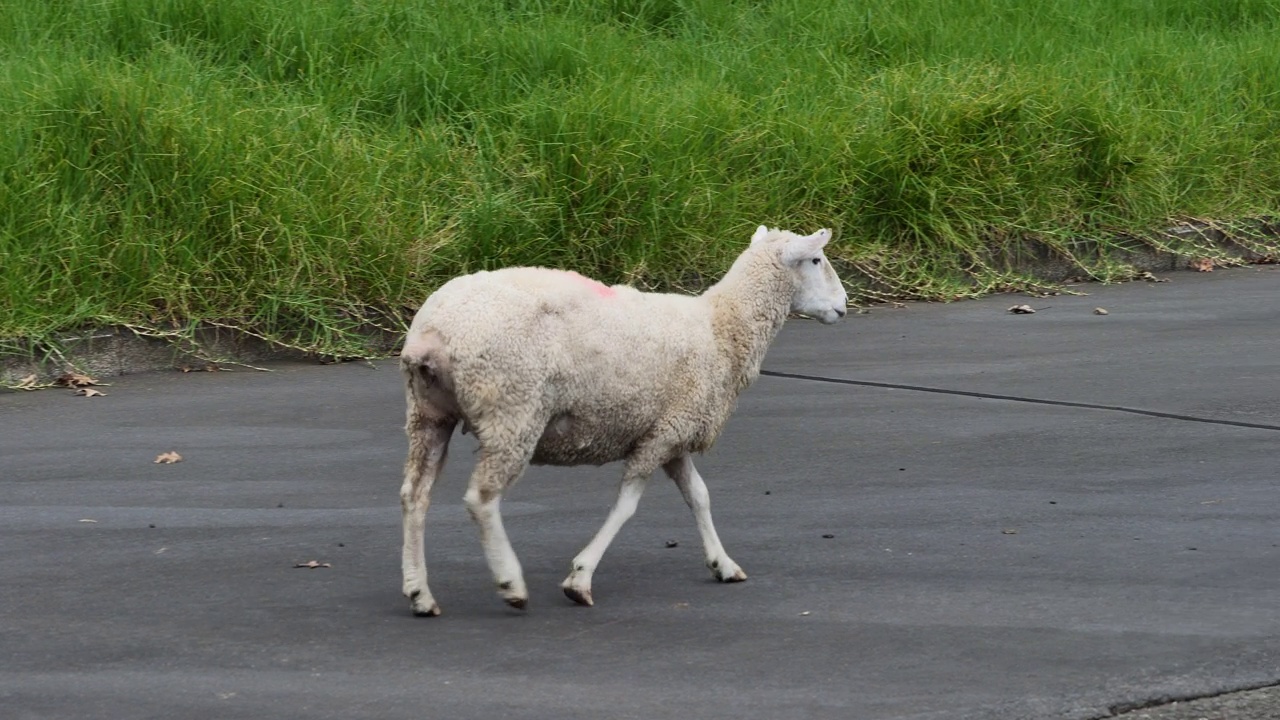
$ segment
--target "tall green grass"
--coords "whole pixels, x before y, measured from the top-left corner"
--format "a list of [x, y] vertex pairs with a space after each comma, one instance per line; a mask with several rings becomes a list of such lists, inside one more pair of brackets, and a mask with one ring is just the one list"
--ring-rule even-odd
[[[947, 299], [1025, 283], [1005, 262], [1030, 237], [1067, 256], [1080, 240], [1142, 234], [1180, 218], [1236, 219], [1276, 213], [1280, 193], [1280, 0], [1082, 0], [1049, 4], [1024, 0], [371, 0], [299, 3], [282, 0], [0, 0], [0, 308], [0, 338], [45, 338], [87, 324], [119, 323], [150, 330], [219, 322], [324, 352], [352, 352], [354, 330], [370, 322], [394, 328], [437, 284], [458, 273], [511, 264], [555, 264], [611, 281], [693, 289], [725, 267], [757, 224], [840, 229], [833, 254], [873, 279], [863, 291]], [[1101, 278], [1125, 271], [1104, 253], [1077, 258]]]

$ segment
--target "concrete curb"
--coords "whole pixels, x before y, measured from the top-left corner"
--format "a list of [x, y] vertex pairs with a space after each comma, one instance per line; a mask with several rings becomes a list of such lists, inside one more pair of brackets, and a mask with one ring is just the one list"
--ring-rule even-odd
[[[48, 384], [71, 368], [97, 378], [166, 370], [200, 371], [213, 370], [222, 365], [249, 365], [284, 360], [330, 362], [335, 360], [305, 350], [276, 344], [244, 332], [222, 327], [198, 328], [189, 338], [176, 335], [170, 338], [149, 336], [125, 327], [105, 327], [62, 336], [57, 341], [59, 348], [55, 350], [28, 347], [29, 352], [23, 355], [0, 356], [0, 386], [15, 386], [34, 375], [36, 384]], [[371, 331], [366, 337], [367, 358], [390, 355], [398, 346], [401, 337], [389, 333]]]

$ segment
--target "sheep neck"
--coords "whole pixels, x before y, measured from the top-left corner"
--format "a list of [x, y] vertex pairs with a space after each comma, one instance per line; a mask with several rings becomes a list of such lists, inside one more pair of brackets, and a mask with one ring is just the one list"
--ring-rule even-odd
[[712, 304], [714, 328], [722, 357], [726, 359], [735, 392], [741, 392], [757, 378], [767, 349], [781, 328], [789, 312], [794, 290], [789, 272], [766, 252], [748, 252], [741, 257], [724, 277], [704, 294]]

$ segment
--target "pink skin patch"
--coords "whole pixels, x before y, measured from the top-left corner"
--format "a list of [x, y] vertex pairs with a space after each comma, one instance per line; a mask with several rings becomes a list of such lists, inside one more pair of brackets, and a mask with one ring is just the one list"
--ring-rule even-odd
[[581, 275], [572, 271], [565, 271], [570, 277], [576, 281], [589, 287], [599, 296], [603, 298], [612, 298], [616, 296], [615, 290], [599, 282]]

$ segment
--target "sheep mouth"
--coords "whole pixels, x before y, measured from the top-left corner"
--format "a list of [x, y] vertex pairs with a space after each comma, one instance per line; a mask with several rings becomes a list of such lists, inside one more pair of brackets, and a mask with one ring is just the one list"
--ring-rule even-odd
[[830, 325], [838, 323], [848, 312], [844, 309], [836, 308], [825, 312], [815, 318], [824, 325]]

